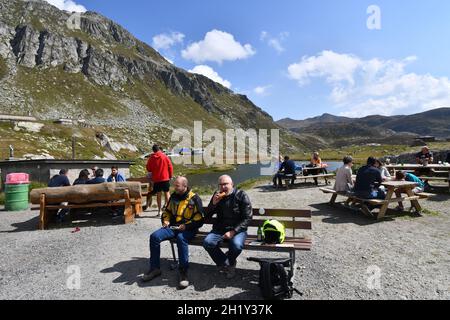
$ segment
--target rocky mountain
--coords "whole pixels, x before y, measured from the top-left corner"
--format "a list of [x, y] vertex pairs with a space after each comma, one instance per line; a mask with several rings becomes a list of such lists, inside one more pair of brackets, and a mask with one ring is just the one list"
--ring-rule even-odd
[[339, 145], [366, 142], [375, 142], [395, 144], [409, 141], [417, 136], [430, 135], [439, 138], [450, 138], [450, 108], [441, 108], [425, 112], [406, 116], [369, 116], [362, 118], [351, 118], [335, 116], [327, 114], [318, 117], [302, 120], [282, 119], [276, 123], [296, 133], [315, 135]]
[[[62, 11], [41, 0], [0, 0], [0, 114], [23, 116], [33, 116], [44, 125], [41, 132], [31, 134], [22, 130], [19, 126], [0, 122], [0, 138], [9, 136], [20, 149], [31, 149], [39, 153], [39, 146], [50, 154], [61, 157], [67, 154], [69, 137], [75, 135], [85, 151], [82, 157], [103, 156], [107, 150], [102, 150], [102, 144], [94, 138], [100, 133], [108, 134], [110, 139], [135, 145], [140, 152], [146, 150], [156, 141], [169, 148], [171, 132], [176, 128], [192, 129], [194, 120], [203, 122], [204, 128], [282, 129], [282, 149], [289, 150], [304, 148], [315, 141], [285, 130], [275, 123], [271, 116], [252, 103], [246, 96], [237, 94], [204, 76], [190, 73], [169, 63], [155, 50], [135, 37], [122, 27], [109, 19], [94, 12], [79, 14]], [[84, 125], [57, 126], [52, 122], [56, 119], [71, 119]], [[122, 156], [131, 156], [126, 151]]]

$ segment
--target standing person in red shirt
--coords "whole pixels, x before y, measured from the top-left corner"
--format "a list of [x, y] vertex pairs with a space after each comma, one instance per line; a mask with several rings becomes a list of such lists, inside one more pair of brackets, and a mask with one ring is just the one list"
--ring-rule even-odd
[[[158, 212], [158, 216], [162, 215], [161, 214], [161, 192], [164, 192], [165, 198], [165, 205], [167, 205], [169, 201], [170, 195], [170, 180], [173, 175], [173, 167], [171, 162], [169, 158], [163, 153], [158, 145], [154, 145], [152, 149], [153, 153], [150, 157], [147, 163], [146, 167], [148, 172], [151, 173], [151, 177], [153, 184], [153, 188], [152, 195], [157, 195]], [[151, 198], [150, 201], [151, 204]]]

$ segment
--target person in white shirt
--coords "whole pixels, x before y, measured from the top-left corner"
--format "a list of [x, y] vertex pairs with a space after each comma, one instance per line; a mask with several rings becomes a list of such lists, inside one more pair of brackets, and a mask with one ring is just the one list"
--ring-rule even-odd
[[344, 165], [340, 168], [337, 171], [336, 178], [336, 182], [334, 188], [335, 191], [340, 192], [347, 192], [352, 190], [354, 186], [352, 175], [353, 158], [350, 156], [346, 156], [343, 160]]
[[381, 161], [377, 159], [376, 162], [375, 166], [381, 171], [382, 179], [384, 181], [389, 181], [393, 179], [389, 171], [388, 170]]

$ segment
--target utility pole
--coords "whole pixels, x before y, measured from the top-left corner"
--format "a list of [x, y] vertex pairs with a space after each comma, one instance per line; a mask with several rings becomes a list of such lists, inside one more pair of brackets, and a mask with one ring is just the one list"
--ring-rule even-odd
[[76, 140], [75, 136], [72, 136], [72, 160], [75, 160], [76, 156], [76, 152], [75, 148]]

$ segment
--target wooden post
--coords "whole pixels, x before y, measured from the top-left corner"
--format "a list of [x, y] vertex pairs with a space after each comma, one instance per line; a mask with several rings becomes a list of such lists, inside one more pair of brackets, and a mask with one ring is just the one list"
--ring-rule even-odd
[[124, 214], [125, 224], [128, 224], [134, 222], [134, 218], [133, 209], [128, 189], [126, 189], [125, 191], [124, 189], [125, 195], [125, 207]]
[[47, 211], [46, 207], [45, 194], [41, 194], [40, 197], [40, 212], [39, 223], [39, 227], [38, 225], [39, 230], [45, 230], [46, 226]]
[[[387, 202], [383, 204], [378, 215], [377, 219], [380, 220], [384, 218], [389, 205], [389, 202], [387, 201]], [[386, 195], [386, 200], [390, 200], [391, 200], [392, 196], [394, 195], [395, 191], [393, 187], [389, 187], [388, 190], [387, 197]]]

